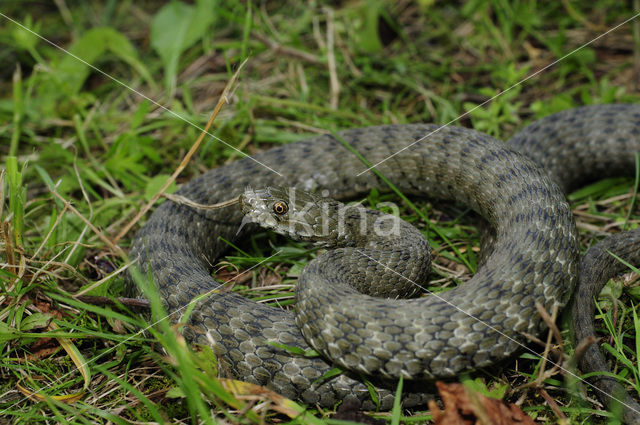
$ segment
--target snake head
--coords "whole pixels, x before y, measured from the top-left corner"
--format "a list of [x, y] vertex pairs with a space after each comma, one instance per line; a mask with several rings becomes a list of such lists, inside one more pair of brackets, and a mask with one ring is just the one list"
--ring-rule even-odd
[[255, 223], [264, 228], [300, 241], [311, 241], [318, 245], [327, 246], [335, 244], [336, 233], [334, 224], [339, 211], [343, 204], [330, 198], [326, 198], [292, 187], [268, 187], [261, 189], [247, 188], [240, 197], [240, 203], [244, 216], [242, 224]]

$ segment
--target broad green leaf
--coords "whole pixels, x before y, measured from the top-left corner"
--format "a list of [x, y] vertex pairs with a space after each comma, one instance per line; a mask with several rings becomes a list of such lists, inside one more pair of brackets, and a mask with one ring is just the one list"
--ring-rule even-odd
[[61, 83], [66, 85], [70, 93], [77, 93], [83, 85], [91, 70], [88, 64], [92, 65], [107, 52], [111, 52], [116, 56], [128, 64], [140, 74], [151, 87], [155, 87], [155, 82], [144, 65], [139, 59], [136, 50], [126, 37], [111, 27], [98, 27], [88, 31], [68, 49], [74, 56], [66, 55], [61, 59], [55, 71]]
[[505, 395], [509, 387], [508, 384], [504, 383], [495, 382], [491, 389], [486, 385], [483, 379], [479, 377], [475, 379], [471, 379], [471, 377], [467, 374], [463, 374], [460, 380], [463, 385], [468, 388], [472, 390], [485, 396], [497, 399], [502, 399]]
[[39, 329], [44, 328], [48, 326], [52, 318], [51, 314], [39, 313], [35, 313], [26, 317], [21, 321], [20, 326], [20, 330], [23, 332], [29, 331], [35, 329]]
[[[150, 201], [160, 190], [170, 176], [163, 174], [158, 175], [149, 180], [146, 186], [144, 195], [146, 200]], [[169, 193], [173, 193], [177, 188], [175, 182], [172, 182], [165, 192]]]
[[81, 286], [79, 290], [82, 294], [94, 296], [105, 296], [108, 294], [109, 286], [110, 286], [107, 282], [103, 282], [102, 284], [95, 287], [89, 290], [86, 290], [97, 283], [91, 281], [86, 284]]
[[130, 127], [132, 131], [136, 130], [144, 121], [147, 113], [149, 111], [150, 103], [146, 98], [139, 103], [138, 108], [132, 117]]
[[206, 375], [212, 377], [219, 376], [218, 363], [218, 359], [212, 347], [208, 345], [199, 345], [199, 349], [196, 353], [198, 365]]
[[362, 51], [370, 53], [376, 53], [381, 51], [383, 47], [378, 31], [378, 26], [382, 11], [383, 3], [376, 0], [370, 0], [362, 5], [363, 20], [362, 25], [359, 29], [359, 47]]
[[636, 301], [640, 300], [640, 286], [636, 286], [631, 288], [627, 291], [630, 296], [634, 298]]
[[151, 45], [161, 58], [165, 71], [165, 87], [169, 93], [173, 93], [178, 71], [178, 62], [181, 55], [186, 49], [203, 37], [214, 18], [215, 5], [213, 0], [199, 0], [194, 7], [178, 1], [173, 1], [162, 7], [154, 17], [151, 26], [150, 39]]
[[313, 385], [317, 384], [317, 383], [325, 381], [330, 379], [343, 373], [343, 370], [339, 368], [335, 367], [326, 372], [320, 377], [316, 379], [313, 383]]
[[[15, 25], [11, 34], [17, 46], [30, 52], [34, 51], [36, 46], [40, 40], [36, 34], [41, 33], [41, 26], [40, 22], [34, 23], [31, 15], [27, 15], [23, 23], [24, 27], [28, 28], [28, 29]], [[27, 30], [31, 28], [31, 31]]]
[[165, 396], [168, 398], [185, 398], [185, 394], [184, 393], [180, 387], [172, 387], [167, 391]]
[[20, 335], [15, 329], [9, 326], [5, 323], [1, 321], [0, 322], [0, 342], [3, 342], [8, 341], [12, 339], [18, 338]]
[[598, 296], [600, 305], [603, 310], [610, 310], [613, 306], [612, 304], [622, 296], [623, 289], [623, 285], [621, 280], [617, 279], [610, 279], [604, 287]]

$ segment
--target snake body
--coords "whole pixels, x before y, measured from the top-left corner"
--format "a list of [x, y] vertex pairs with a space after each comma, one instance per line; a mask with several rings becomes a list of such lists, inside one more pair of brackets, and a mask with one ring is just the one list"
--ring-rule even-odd
[[[439, 295], [406, 300], [384, 299], [361, 295], [343, 284], [331, 263], [310, 262], [302, 273], [296, 307], [300, 314], [297, 325], [292, 312], [252, 302], [233, 292], [218, 291], [199, 301], [184, 332], [189, 341], [213, 345], [225, 371], [237, 378], [269, 387], [287, 397], [330, 407], [341, 400], [356, 399], [366, 408], [374, 407], [367, 388], [358, 377], [365, 373], [378, 385], [381, 408], [390, 408], [397, 377], [419, 380], [454, 376], [462, 371], [489, 365], [513, 354], [524, 340], [522, 333], [537, 334], [544, 328], [534, 306], [537, 300], [549, 311], [566, 304], [577, 281], [579, 258], [577, 236], [571, 212], [563, 193], [588, 179], [635, 170], [633, 152], [640, 151], [640, 105], [607, 105], [570, 110], [545, 118], [524, 129], [507, 145], [472, 129], [421, 124], [380, 126], [340, 131], [339, 136], [372, 163], [380, 163], [376, 168], [407, 195], [451, 199], [464, 203], [484, 216], [496, 232], [493, 249], [470, 282]], [[178, 193], [198, 203], [213, 204], [241, 194], [247, 186], [288, 186], [325, 193], [336, 199], [356, 198], [375, 188], [386, 191], [388, 186], [372, 172], [358, 174], [365, 166], [330, 134], [282, 146], [213, 170], [185, 184]], [[233, 240], [243, 217], [239, 207], [207, 212], [167, 201], [158, 207], [134, 240], [131, 253], [143, 271], [149, 270], [170, 312], [186, 305], [196, 296], [220, 286], [209, 273], [226, 246], [219, 237]], [[281, 344], [308, 349], [308, 339], [324, 356], [312, 358], [290, 354]], [[330, 380], [319, 379], [337, 363], [348, 372]], [[366, 282], [381, 282], [380, 269], [362, 270]], [[405, 406], [423, 402], [425, 397], [417, 392], [403, 395]]]
[[[252, 223], [299, 241], [311, 242], [316, 245], [332, 249], [313, 261], [322, 269], [317, 274], [338, 283], [347, 283], [347, 291], [379, 297], [394, 298], [408, 298], [424, 291], [431, 265], [430, 247], [426, 239], [417, 228], [396, 216], [365, 208], [360, 205], [346, 205], [338, 201], [294, 188], [276, 188], [271, 187], [260, 190], [248, 189], [240, 197], [241, 207], [245, 215], [244, 222]], [[307, 271], [298, 282], [298, 301], [315, 304], [313, 299], [305, 300], [304, 290], [309, 287], [309, 297], [316, 297], [316, 278]], [[304, 308], [298, 308], [297, 323], [307, 340], [319, 334], [319, 330], [306, 326], [316, 321], [307, 319]], [[363, 373], [371, 374], [372, 367], [362, 367], [360, 363], [352, 365]], [[344, 335], [344, 331], [335, 329], [339, 325], [336, 321], [331, 332]], [[324, 321], [331, 316], [323, 316], [319, 321]], [[359, 320], [367, 320], [365, 315]], [[329, 335], [332, 342], [336, 339]]]

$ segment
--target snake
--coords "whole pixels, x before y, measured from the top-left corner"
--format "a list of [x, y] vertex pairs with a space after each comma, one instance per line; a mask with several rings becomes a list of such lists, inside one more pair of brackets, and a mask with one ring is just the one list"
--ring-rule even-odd
[[[578, 284], [576, 304], [589, 305], [600, 282], [579, 279], [580, 253], [576, 225], [565, 194], [591, 180], [635, 172], [635, 153], [640, 151], [640, 105], [614, 104], [581, 107], [549, 115], [524, 128], [506, 143], [470, 128], [429, 124], [384, 125], [344, 130], [276, 147], [214, 169], [185, 183], [176, 193], [200, 204], [213, 204], [244, 195], [244, 205], [209, 211], [174, 202], [162, 202], [134, 237], [130, 253], [142, 273], [149, 273], [169, 313], [179, 314], [197, 298], [182, 334], [191, 343], [212, 346], [224, 375], [270, 388], [283, 396], [308, 404], [329, 407], [345, 401], [357, 401], [364, 409], [391, 409], [398, 379], [404, 380], [403, 406], [418, 405], [433, 397], [424, 391], [432, 380], [454, 378], [463, 372], [493, 365], [516, 354], [527, 341], [525, 334], [535, 335], [547, 328], [536, 309], [536, 302], [549, 312], [567, 305]], [[492, 227], [491, 246], [470, 281], [437, 294], [401, 299], [399, 295], [412, 292], [410, 288], [359, 294], [365, 286], [382, 287], [391, 274], [401, 274], [401, 280], [419, 280], [429, 259], [414, 252], [429, 250], [419, 237], [401, 235], [409, 241], [409, 251], [390, 242], [380, 242], [390, 253], [375, 253], [378, 243], [353, 247], [349, 240], [317, 257], [306, 265], [298, 278], [295, 311], [274, 307], [247, 299], [212, 277], [212, 269], [229, 244], [257, 230], [247, 219], [253, 194], [275, 214], [289, 211], [291, 200], [280, 197], [285, 187], [312, 199], [354, 200], [373, 191], [390, 192], [390, 183], [405, 196], [456, 201], [478, 212]], [[637, 262], [639, 247], [637, 235], [619, 237], [607, 249]], [[577, 321], [593, 323], [592, 306], [576, 310]], [[615, 273], [621, 268], [604, 259], [600, 262]], [[627, 404], [632, 422], [634, 405]], [[302, 355], [316, 350], [317, 356]]]

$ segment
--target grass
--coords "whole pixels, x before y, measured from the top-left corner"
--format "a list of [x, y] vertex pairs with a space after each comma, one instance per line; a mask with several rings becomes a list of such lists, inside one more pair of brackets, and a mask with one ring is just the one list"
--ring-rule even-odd
[[[227, 144], [208, 137], [169, 190], [206, 170], [240, 158], [236, 149], [251, 153], [322, 132], [383, 123], [431, 122], [452, 124], [471, 127], [505, 139], [534, 119], [578, 105], [617, 102], [638, 102], [640, 20], [633, 20], [592, 44], [564, 56], [640, 11], [640, 5], [608, 0], [590, 3], [472, 0], [464, 3], [359, 1], [334, 4], [331, 10], [317, 3], [263, 2], [249, 6], [234, 2], [131, 2], [50, 2], [4, 1], [0, 23], [0, 136], [1, 178], [0, 363], [0, 423], [173, 423], [204, 422], [255, 423], [285, 421], [327, 423], [331, 412], [284, 402], [269, 394], [270, 405], [238, 397], [217, 374], [217, 363], [211, 349], [190, 350], [171, 322], [161, 319], [148, 334], [137, 331], [145, 323], [135, 306], [78, 298], [78, 294], [112, 298], [122, 296], [128, 246], [142, 220], [115, 245], [111, 242], [158, 191], [200, 134], [227, 81], [243, 60], [248, 59], [231, 100], [215, 121], [213, 133]], [[561, 375], [548, 376], [536, 386], [543, 362], [538, 356], [526, 355], [464, 379], [517, 403], [539, 423], [618, 423], [588, 394], [587, 402], [572, 396]], [[228, 256], [219, 277], [228, 278], [282, 251], [235, 288], [261, 302], [291, 305], [295, 276], [313, 254], [304, 246], [262, 233]], [[429, 235], [437, 255], [434, 283], [448, 286], [467, 280], [477, 261], [478, 235], [465, 208], [414, 201], [434, 232]], [[610, 231], [639, 226], [640, 215], [633, 195], [634, 179], [613, 179], [589, 187], [571, 196], [585, 249]], [[633, 380], [635, 396], [639, 396], [634, 338], [637, 329], [638, 277], [612, 283], [602, 305], [602, 329], [612, 348], [615, 374]], [[397, 410], [373, 414], [393, 423], [424, 423], [426, 412]], [[40, 400], [27, 400], [17, 385], [44, 389]], [[54, 397], [83, 392], [78, 402], [68, 405]], [[408, 207], [402, 214], [421, 227], [425, 220]], [[161, 318], [161, 301], [147, 290], [156, 318]], [[398, 198], [372, 192], [369, 204]], [[73, 358], [88, 361], [84, 377], [74, 365]], [[76, 350], [64, 351], [56, 338], [67, 338]], [[567, 320], [560, 321], [564, 342], [569, 341]], [[521, 79], [545, 67], [544, 71], [520, 85]], [[28, 30], [68, 50], [67, 54]], [[553, 409], [545, 395], [557, 404]]]

